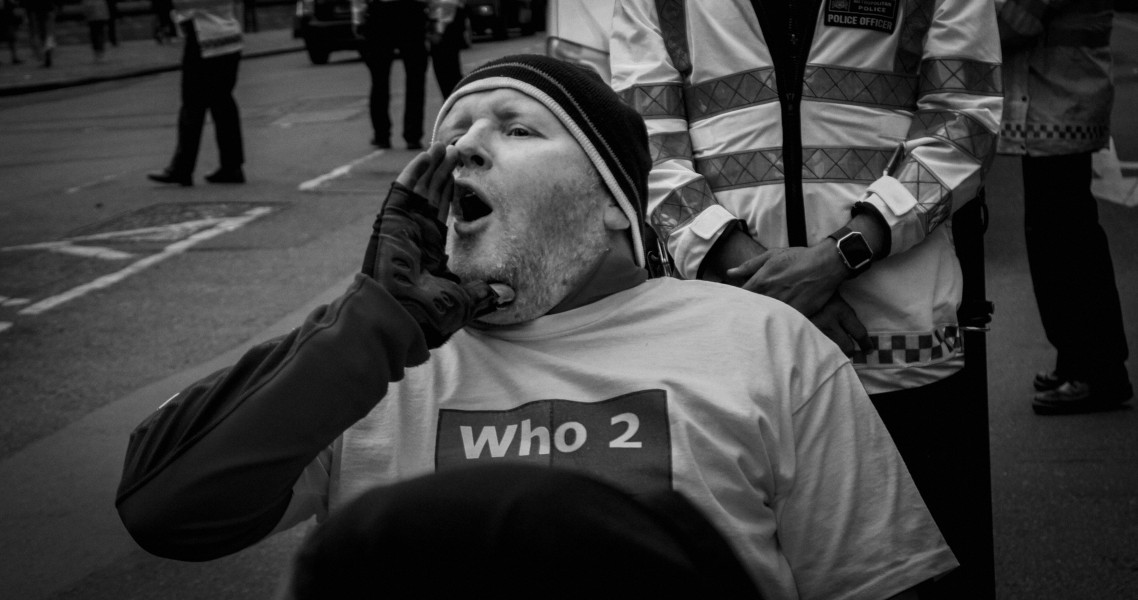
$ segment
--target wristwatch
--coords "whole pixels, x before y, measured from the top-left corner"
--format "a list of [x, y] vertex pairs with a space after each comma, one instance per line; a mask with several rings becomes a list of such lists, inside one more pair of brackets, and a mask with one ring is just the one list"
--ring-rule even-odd
[[838, 254], [844, 263], [856, 276], [869, 269], [874, 253], [860, 232], [853, 231], [847, 227], [843, 227], [829, 236], [835, 240]]

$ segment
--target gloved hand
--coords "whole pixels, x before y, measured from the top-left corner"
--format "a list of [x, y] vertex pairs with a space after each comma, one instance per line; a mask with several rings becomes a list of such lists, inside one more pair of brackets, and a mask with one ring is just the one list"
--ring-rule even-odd
[[512, 289], [499, 285], [497, 292], [489, 283], [481, 281], [463, 283], [447, 269], [445, 250], [446, 227], [442, 220], [453, 190], [454, 153], [441, 144], [433, 144], [430, 148], [414, 159], [393, 184], [374, 224], [364, 261], [363, 272], [382, 285], [418, 322], [431, 349], [441, 346], [451, 335], [476, 318], [493, 311], [512, 300]]

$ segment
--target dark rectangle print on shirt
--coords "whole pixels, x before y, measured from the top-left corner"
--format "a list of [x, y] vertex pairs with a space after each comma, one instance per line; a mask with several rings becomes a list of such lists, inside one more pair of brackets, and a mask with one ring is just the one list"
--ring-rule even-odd
[[536, 400], [510, 410], [494, 411], [440, 410], [436, 443], [436, 470], [470, 464], [474, 461], [521, 461], [587, 472], [634, 494], [666, 490], [672, 487], [671, 448], [666, 392], [655, 389], [636, 392], [597, 402], [585, 402], [557, 399]]

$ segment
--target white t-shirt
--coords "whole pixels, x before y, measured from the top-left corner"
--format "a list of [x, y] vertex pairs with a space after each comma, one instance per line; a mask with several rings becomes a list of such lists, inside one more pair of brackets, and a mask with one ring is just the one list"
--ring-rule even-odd
[[355, 424], [297, 483], [293, 504], [309, 503], [310, 509], [290, 508], [289, 515], [323, 513], [321, 506], [338, 507], [369, 488], [475, 461], [524, 461], [583, 470], [634, 492], [671, 487], [694, 501], [728, 538], [766, 598], [884, 598], [952, 568], [957, 564], [932, 520], [848, 359], [797, 312], [774, 300], [734, 288], [705, 282], [656, 279], [583, 307], [516, 326], [459, 332], [424, 364], [411, 370], [366, 417]]

